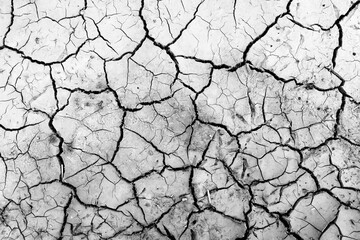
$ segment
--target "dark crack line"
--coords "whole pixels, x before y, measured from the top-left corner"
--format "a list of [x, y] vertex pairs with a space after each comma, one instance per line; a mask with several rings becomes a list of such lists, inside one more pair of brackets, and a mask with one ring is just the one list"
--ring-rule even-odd
[[276, 25], [279, 19], [290, 13], [290, 6], [293, 0], [291, 0], [287, 3], [286, 10], [286, 11], [277, 16], [273, 22], [265, 28], [265, 30], [247, 45], [244, 51], [243, 56], [243, 61], [228, 69], [229, 72], [233, 72], [237, 70], [239, 68], [245, 65], [247, 61], [247, 56], [249, 52], [253, 45], [261, 39], [268, 33], [270, 29]]

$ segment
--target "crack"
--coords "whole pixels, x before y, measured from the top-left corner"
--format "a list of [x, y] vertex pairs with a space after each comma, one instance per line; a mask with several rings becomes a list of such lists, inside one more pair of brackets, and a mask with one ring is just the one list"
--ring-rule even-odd
[[342, 46], [343, 44], [343, 31], [341, 26], [339, 22], [336, 22], [336, 25], [338, 29], [339, 34], [338, 41], [338, 46], [333, 50], [332, 63], [332, 68], [334, 69], [336, 66], [336, 59], [338, 51]]
[[[201, 209], [198, 204], [198, 200], [196, 196], [195, 190], [192, 182], [193, 181], [194, 173], [194, 167], [191, 167], [189, 180], [189, 187], [191, 194], [192, 198], [194, 199], [194, 203], [193, 203], [196, 209], [199, 210]], [[185, 230], [184, 231], [185, 233]]]
[[[107, 14], [96, 24], [91, 17], [91, 9], [88, 13], [88, 0], [83, 0], [83, 6], [80, 10], [78, 16], [82, 17], [84, 24], [87, 17], [91, 19], [96, 27], [95, 32], [95, 36], [97, 31], [98, 36], [92, 39], [87, 38], [76, 50], [59, 61], [47, 62], [40, 59], [35, 59], [25, 54], [22, 50], [5, 45], [5, 41], [13, 26], [17, 16], [14, 12], [14, 1], [11, 0], [11, 16], [10, 23], [5, 32], [3, 42], [3, 46], [0, 46], [0, 51], [9, 51], [20, 55], [22, 59], [44, 66], [50, 71], [51, 86], [53, 93], [51, 97], [55, 100], [56, 106], [56, 110], [50, 114], [40, 110], [30, 108], [24, 109], [28, 113], [38, 113], [43, 114], [49, 119], [46, 129], [50, 129], [52, 136], [58, 140], [55, 157], [60, 168], [60, 174], [55, 180], [43, 180], [41, 175], [41, 182], [32, 185], [26, 182], [40, 170], [38, 169], [32, 170], [30, 164], [26, 163], [21, 157], [30, 156], [31, 144], [27, 148], [27, 152], [19, 154], [15, 157], [2, 157], [12, 151], [16, 154], [16, 147], [19, 151], [23, 151], [20, 143], [14, 143], [14, 148], [0, 153], [0, 158], [2, 162], [5, 175], [3, 182], [0, 182], [0, 186], [4, 196], [4, 203], [0, 210], [1, 215], [0, 220], [4, 224], [4, 228], [11, 229], [11, 231], [18, 231], [23, 238], [27, 236], [23, 230], [20, 221], [13, 222], [12, 226], [6, 222], [10, 218], [6, 216], [6, 213], [11, 201], [26, 202], [31, 198], [36, 196], [25, 197], [20, 194], [26, 195], [26, 191], [54, 183], [59, 183], [71, 191], [65, 205], [62, 209], [63, 213], [61, 225], [58, 229], [60, 234], [59, 239], [66, 239], [65, 232], [70, 228], [72, 234], [80, 236], [90, 235], [97, 231], [100, 235], [103, 226], [110, 227], [112, 232], [110, 237], [101, 237], [102, 239], [130, 237], [138, 234], [142, 234], [146, 235], [146, 231], [154, 231], [155, 237], [149, 235], [149, 239], [158, 237], [170, 239], [184, 238], [185, 232], [190, 239], [199, 239], [198, 230], [191, 227], [192, 223], [190, 223], [192, 217], [202, 214], [206, 211], [217, 214], [238, 224], [243, 224], [245, 227], [242, 237], [236, 239], [247, 239], [252, 237], [252, 233], [257, 238], [256, 231], [270, 229], [276, 225], [286, 231], [287, 237], [298, 239], [302, 239], [306, 238], [303, 233], [305, 227], [309, 226], [320, 232], [320, 238], [331, 226], [335, 225], [341, 234], [342, 229], [336, 224], [339, 220], [339, 214], [329, 221], [322, 217], [327, 223], [323, 230], [309, 220], [310, 219], [299, 218], [295, 219], [306, 225], [294, 233], [294, 226], [290, 220], [294, 212], [300, 211], [297, 209], [307, 198], [311, 197], [313, 201], [318, 194], [325, 193], [336, 200], [339, 204], [338, 209], [332, 209], [338, 212], [341, 206], [351, 209], [358, 210], [351, 203], [336, 195], [334, 190], [337, 189], [359, 192], [356, 186], [345, 186], [342, 180], [343, 168], [337, 165], [329, 145], [333, 141], [340, 140], [350, 144], [355, 148], [360, 147], [353, 139], [342, 136], [341, 132], [343, 113], [345, 110], [347, 97], [352, 102], [358, 104], [351, 95], [346, 92], [344, 86], [348, 81], [334, 70], [341, 63], [337, 61], [339, 49], [341, 49], [345, 43], [342, 21], [356, 9], [360, 3], [360, 0], [353, 3], [346, 13], [341, 15], [330, 28], [324, 28], [318, 24], [307, 26], [296, 20], [289, 10], [293, 0], [288, 1], [286, 7], [286, 11], [277, 16], [264, 30], [247, 45], [243, 53], [242, 60], [233, 66], [220, 63], [216, 64], [210, 60], [206, 60], [192, 56], [188, 56], [180, 54], [175, 55], [169, 48], [181, 38], [190, 25], [194, 23], [198, 17], [198, 13], [200, 8], [205, 1], [203, 0], [198, 4], [190, 20], [185, 23], [177, 36], [173, 36], [173, 40], [164, 45], [157, 41], [157, 38], [151, 35], [148, 25], [143, 14], [145, 10], [145, 0], [140, 1], [139, 15], [137, 21], [141, 22], [145, 35], [132, 51], [127, 51], [120, 54], [110, 45], [110, 41], [103, 37], [97, 24], [108, 16]], [[121, 122], [115, 127], [119, 137], [114, 142], [114, 146], [115, 150], [111, 151], [109, 159], [102, 158], [100, 153], [89, 154], [93, 157], [99, 157], [98, 161], [84, 167], [67, 178], [77, 176], [79, 172], [89, 172], [89, 176], [85, 176], [88, 182], [95, 181], [88, 177], [92, 174], [99, 174], [114, 185], [118, 184], [112, 181], [111, 173], [108, 175], [104, 172], [91, 172], [90, 167], [95, 165], [102, 167], [108, 165], [113, 171], [114, 176], [118, 177], [130, 186], [131, 197], [129, 197], [122, 203], [115, 207], [107, 203], [86, 203], [87, 199], [80, 199], [78, 193], [82, 192], [81, 186], [76, 186], [67, 182], [64, 178], [65, 170], [71, 168], [70, 164], [66, 166], [63, 158], [65, 141], [62, 133], [55, 127], [54, 122], [55, 116], [69, 105], [69, 101], [71, 94], [76, 92], [83, 93], [88, 95], [95, 94], [111, 93], [115, 100], [117, 109], [122, 111]], [[289, 21], [300, 27], [313, 32], [319, 32], [318, 28], [312, 28], [317, 25], [322, 31], [328, 31], [336, 26], [339, 33], [337, 46], [332, 50], [331, 61], [331, 66], [324, 66], [326, 70], [340, 80], [340, 84], [334, 87], [326, 88], [318, 86], [313, 83], [299, 83], [297, 77], [290, 77], [287, 79], [281, 77], [271, 70], [254, 66], [251, 61], [247, 60], [249, 53], [254, 45], [260, 41], [278, 22], [282, 18], [287, 16]], [[267, 85], [265, 89], [265, 93], [260, 93], [260, 100], [250, 94], [250, 88], [246, 90], [247, 103], [250, 107], [250, 114], [252, 119], [256, 118], [256, 106], [262, 104], [260, 120], [264, 123], [253, 125], [249, 130], [233, 133], [228, 125], [223, 122], [218, 124], [213, 120], [215, 116], [209, 116], [208, 120], [202, 120], [199, 116], [200, 111], [202, 113], [201, 105], [197, 102], [201, 94], [205, 94], [205, 90], [210, 89], [211, 84], [214, 84], [213, 78], [215, 70], [224, 70], [227, 72], [233, 72], [244, 66], [248, 67], [253, 71], [267, 76], [281, 83], [283, 87], [282, 92], [273, 94], [273, 86]], [[109, 77], [112, 73], [107, 71], [107, 64], [111, 61], [120, 61], [128, 56], [133, 57], [136, 53], [144, 44], [147, 40], [166, 53], [168, 61], [175, 69], [176, 73], [171, 75], [171, 93], [160, 99], [140, 102], [135, 108], [130, 108], [124, 107], [122, 100], [120, 100], [121, 92], [116, 92], [119, 90], [110, 87]], [[340, 107], [334, 110], [335, 119], [330, 121], [335, 122], [333, 129], [329, 129], [332, 135], [326, 138], [314, 146], [296, 147], [294, 137], [295, 130], [308, 129], [310, 132], [310, 127], [315, 126], [320, 123], [309, 124], [305, 127], [295, 127], [296, 123], [291, 117], [282, 112], [278, 114], [284, 118], [289, 124], [289, 126], [283, 126], [284, 122], [276, 123], [275, 118], [269, 119], [269, 111], [266, 107], [272, 105], [272, 101], [284, 93], [284, 86], [289, 83], [293, 83], [297, 86], [301, 86], [305, 92], [316, 90], [322, 94], [327, 94], [327, 92], [334, 91], [341, 94], [341, 103]], [[172, 137], [178, 141], [176, 150], [170, 153], [166, 152], [166, 147], [156, 143], [140, 130], [142, 122], [134, 124], [135, 127], [131, 129], [126, 128], [125, 122], [131, 112], [147, 115], [147, 110], [152, 109], [156, 106], [163, 106], [167, 101], [175, 98], [177, 93], [186, 87], [185, 92], [192, 92], [187, 96], [186, 101], [190, 100], [193, 110], [185, 110], [189, 112], [192, 111], [195, 116], [190, 118], [191, 124], [185, 126], [181, 126], [184, 130], [179, 127], [181, 134], [166, 136], [164, 137]], [[100, 90], [88, 90], [83, 86], [79, 86], [73, 89], [65, 87], [57, 87], [54, 75], [54, 64], [62, 64], [72, 57], [77, 58], [81, 49], [86, 48], [85, 44], [90, 43], [98, 38], [101, 40], [118, 55], [110, 59], [104, 58], [95, 50], [88, 50], [98, 55], [103, 61], [102, 68], [105, 74], [106, 87]], [[168, 179], [163, 176], [166, 171], [178, 172], [179, 171], [186, 171], [189, 173], [188, 182], [185, 187], [186, 193], [179, 196], [179, 201], [172, 197], [173, 202], [166, 206], [167, 210], [161, 210], [160, 216], [148, 223], [149, 216], [147, 211], [142, 208], [142, 200], [141, 193], [137, 193], [136, 182], [140, 180], [146, 181], [146, 178], [155, 173], [160, 175], [166, 182], [171, 181], [177, 182], [181, 178]], [[159, 168], [143, 171], [140, 175], [130, 180], [123, 177], [123, 172], [129, 169], [117, 167], [114, 163], [117, 154], [122, 151], [121, 145], [124, 140], [124, 131], [129, 131], [140, 138], [158, 154], [162, 156], [163, 165]], [[264, 180], [263, 173], [269, 169], [260, 168], [260, 159], [283, 147], [283, 152], [288, 151], [294, 151], [294, 155], [299, 155], [299, 159], [296, 158], [297, 163], [296, 170], [292, 169], [290, 170], [286, 167], [280, 176]], [[248, 203], [244, 202], [244, 219], [240, 219], [232, 216], [226, 211], [221, 211], [216, 208], [217, 204], [212, 205], [210, 195], [212, 193], [221, 194], [223, 198], [228, 198], [227, 194], [222, 194], [226, 190], [234, 186], [242, 190], [248, 199]], [[185, 83], [179, 78], [179, 74], [183, 74], [180, 70], [179, 62], [180, 58], [186, 59], [209, 66], [209, 76], [205, 85], [201, 85], [200, 90], [196, 91], [197, 88]], [[314, 164], [316, 164], [316, 171], [311, 170], [312, 168], [305, 164], [304, 151], [310, 151], [321, 150], [322, 147], [327, 147], [329, 154], [329, 163], [326, 167], [331, 167], [332, 171], [321, 178], [331, 175], [339, 184], [329, 189], [322, 187], [323, 180], [315, 174], [321, 166], [315, 157]], [[211, 181], [217, 182], [214, 179], [221, 176], [207, 169], [204, 164], [211, 159], [222, 164], [216, 167], [223, 169], [227, 185], [231, 180], [231, 185], [223, 187], [206, 187], [206, 192], [204, 196], [199, 196], [195, 182], [198, 175], [194, 176], [196, 170], [203, 171], [211, 175]], [[93, 208], [97, 213], [100, 220], [92, 219], [90, 224], [82, 230], [78, 229], [79, 225], [75, 226], [69, 218], [69, 210], [74, 198], [82, 206], [86, 208]], [[225, 143], [221, 143], [218, 149], [214, 149], [212, 144], [216, 143], [215, 133], [210, 140], [201, 136], [199, 140], [194, 137], [196, 123], [206, 126], [212, 129], [223, 130], [232, 140], [236, 142], [235, 150], [227, 150]], [[274, 200], [277, 204], [284, 203], [290, 205], [290, 209], [275, 211], [270, 211], [269, 204], [275, 202], [262, 196], [261, 204], [257, 203], [257, 193], [259, 184], [268, 184], [272, 188], [280, 188], [279, 193], [281, 200]], [[24, 80], [18, 77], [15, 84], [11, 83], [12, 79], [11, 72], [7, 82], [3, 88], [5, 96], [4, 103], [9, 85], [12, 92], [17, 93], [24, 104], [26, 103], [27, 94], [25, 90], [21, 89], [22, 82], [26, 85], [31, 86], [33, 81], [41, 81], [42, 75], [34, 80], [28, 79]], [[98, 212], [103, 210], [118, 213], [122, 213], [133, 221], [130, 225], [120, 229], [113, 228], [111, 221], [117, 222], [109, 217], [104, 217]], [[0, 128], [3, 132], [0, 141], [7, 140], [7, 135], [15, 134], [17, 140], [20, 131], [30, 129], [30, 127], [40, 126], [44, 120], [18, 127], [9, 127], [4, 123], [0, 122]], [[315, 186], [310, 189], [302, 189], [304, 195], [298, 197], [294, 191], [294, 196], [286, 196], [287, 187], [292, 187], [301, 188], [297, 184], [303, 176], [308, 177]], [[267, 213], [274, 222], [269, 222], [262, 227], [257, 227], [256, 224], [251, 225], [251, 214], [256, 212], [256, 207]], [[266, 126], [276, 132], [274, 139], [280, 139], [280, 141], [274, 140], [270, 137], [263, 135], [262, 140], [266, 143], [256, 142], [253, 138], [263, 133], [259, 130]], [[190, 151], [193, 146], [200, 149], [201, 159], [197, 163], [185, 164], [184, 158], [190, 158]], [[172, 210], [182, 211], [183, 217], [187, 219], [181, 225], [171, 218]], [[232, 11], [228, 15], [233, 18], [236, 29], [238, 24], [236, 16], [239, 12], [237, 5], [238, 1], [234, 0]], [[125, 213], [120, 209], [131, 202], [135, 204], [130, 206], [142, 212], [138, 215], [131, 212]], [[243, 183], [246, 171], [250, 172], [252, 168], [256, 169], [254, 175], [254, 179], [248, 184]], [[254, 158], [254, 163], [244, 161], [237, 166], [239, 154]], [[191, 198], [191, 209], [183, 210], [188, 207], [179, 206], [182, 201], [182, 197]], [[60, 90], [64, 90], [70, 94], [66, 103], [60, 106], [60, 100], [62, 96]], [[166, 157], [176, 157], [182, 160], [182, 164], [166, 163]], [[35, 139], [37, 135], [31, 136], [29, 132], [25, 134], [29, 134], [29, 138], [22, 141], [31, 143], [37, 141], [41, 142], [41, 139]], [[170, 19], [166, 19], [166, 23], [171, 36], [171, 24], [174, 20], [174, 14]], [[287, 135], [283, 135], [283, 130], [287, 130], [294, 143], [290, 140], [283, 144], [283, 137], [286, 140]], [[7, 189], [10, 184], [14, 185], [11, 197], [5, 196]], [[213, 154], [213, 150], [221, 153], [225, 152], [226, 156], [214, 157], [208, 155]], [[148, 156], [139, 158], [135, 164], [145, 164]], [[281, 112], [284, 109], [287, 99], [279, 99]], [[116, 2], [103, 8], [107, 11], [112, 8], [117, 9]], [[251, 141], [255, 142], [256, 147], [247, 149], [247, 143]], [[102, 194], [101, 190], [107, 187], [101, 180], [99, 183], [100, 194], [98, 196]], [[48, 159], [34, 159], [38, 165]], [[122, 29], [118, 29], [130, 39], [131, 34], [127, 33]], [[11, 65], [9, 58], [4, 61], [4, 66]], [[233, 93], [226, 94], [224, 89], [220, 89], [229, 99]], [[163, 21], [160, 15], [159, 5], [160, 1], [157, 1], [159, 19]], [[80, 148], [72, 148], [84, 153], [90, 153]], [[179, 114], [176, 118], [189, 118], [189, 115], [183, 116]], [[260, 158], [256, 158], [260, 151], [265, 152]], [[321, 135], [321, 133], [309, 133], [315, 139], [317, 134]], [[10, 198], [18, 196], [15, 194], [19, 194], [19, 199], [15, 201]], [[4, 141], [6, 146], [11, 144], [11, 137], [9, 141]], [[175, 123], [168, 119], [164, 118], [168, 124]], [[149, 131], [159, 131], [151, 126]], [[321, 123], [326, 124], [327, 119], [322, 119]], [[14, 175], [15, 180], [11, 183], [10, 178]], [[226, 32], [221, 29], [222, 34], [226, 37]], [[10, 70], [16, 72], [16, 65]], [[89, 36], [88, 29], [84, 28], [88, 37]], [[39, 147], [39, 151], [49, 151]], [[72, 17], [65, 17], [60, 20], [74, 18]], [[135, 11], [131, 8], [131, 16], [133, 15]], [[107, 196], [109, 201], [114, 197], [112, 196]], [[255, 87], [252, 91], [256, 92], [259, 90]], [[306, 119], [303, 114], [300, 121]], [[206, 193], [207, 195], [209, 204], [206, 203]], [[134, 151], [131, 156], [139, 154]], [[28, 164], [25, 168], [20, 164]], [[56, 21], [47, 16], [50, 21]], [[0, 69], [0, 75], [5, 70]], [[99, 9], [93, 9], [95, 12], [100, 10], [100, 6]], [[184, 10], [185, 8], [184, 3], [181, 2]], [[165, 4], [169, 16], [170, 12]], [[180, 233], [173, 229], [180, 229]], [[107, 140], [102, 139], [105, 145]], [[130, 3], [126, 4], [130, 9]], [[86, 162], [85, 158], [80, 160]], [[228, 236], [222, 235], [224, 239]], [[205, 207], [202, 205], [205, 200]], [[257, 77], [253, 81], [258, 81]], [[241, 124], [246, 124], [244, 120]], [[257, 173], [261, 177], [256, 177]], [[241, 179], [236, 177], [241, 175]], [[321, 216], [321, 212], [316, 209]], [[37, 24], [40, 20], [33, 23]], [[3, 101], [4, 100], [0, 100], [0, 105]], [[1, 122], [3, 116], [0, 116]], [[105, 161], [100, 164], [99, 161]], [[2, 115], [6, 116], [7, 112]], [[98, 121], [94, 118], [94, 122]], [[171, 220], [167, 220], [168, 216]], [[141, 222], [137, 220], [141, 218]], [[244, 140], [245, 145], [242, 145]], [[22, 210], [24, 215], [25, 210]], [[99, 221], [102, 223], [95, 223]]]
[[230, 72], [233, 72], [237, 70], [239, 68], [245, 65], [247, 61], [247, 55], [254, 44], [264, 37], [269, 31], [269, 30], [277, 24], [278, 20], [286, 15], [290, 14], [290, 6], [293, 0], [289, 0], [287, 5], [286, 7], [286, 11], [277, 16], [273, 22], [266, 27], [264, 31], [249, 43], [246, 47], [243, 54], [243, 58], [242, 62], [239, 63], [227, 70]]
[[167, 50], [172, 45], [181, 37], [183, 33], [188, 27], [196, 18], [197, 15], [196, 15], [199, 9], [203, 2], [205, 2], [205, 0], [201, 0], [201, 1], [196, 8], [196, 9], [193, 15], [193, 18], [188, 22], [187, 23], [184, 28], [181, 29], [178, 35], [178, 36], [175, 37], [171, 42], [164, 46]]
[[58, 146], [59, 150], [57, 154], [56, 155], [60, 168], [60, 173], [59, 177], [60, 181], [63, 181], [63, 179], [65, 172], [65, 164], [63, 159], [61, 155], [62, 155], [63, 151], [64, 138], [62, 137], [53, 124], [54, 119], [55, 115], [62, 109], [59, 109], [51, 116], [48, 124], [49, 127], [55, 135], [59, 140], [59, 142]]
[[64, 234], [65, 227], [67, 223], [68, 218], [68, 214], [67, 211], [72, 201], [73, 196], [72, 195], [71, 193], [70, 196], [64, 208], [63, 215], [64, 213], [62, 224], [60, 231], [60, 235], [59, 240], [60, 240], [64, 239], [63, 232]]
[[[6, 38], [9, 33], [11, 30], [12, 24], [13, 26], [15, 16], [14, 11], [14, 0], [10, 0], [11, 10], [10, 15], [11, 13], [10, 23], [8, 27], [7, 26], [7, 30], [4, 35], [3, 40], [3, 46], [1, 47], [5, 47], [6, 43], [5, 45]], [[0, 50], [2, 50], [1, 48]]]

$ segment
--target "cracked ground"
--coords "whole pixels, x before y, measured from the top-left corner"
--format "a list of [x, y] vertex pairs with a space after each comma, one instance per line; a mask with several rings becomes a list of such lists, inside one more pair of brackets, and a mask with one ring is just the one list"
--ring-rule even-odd
[[360, 240], [360, 40], [360, 1], [340, 0], [97, 0], [0, 0], [0, 239], [93, 240], [104, 239], [147, 240], [257, 240]]

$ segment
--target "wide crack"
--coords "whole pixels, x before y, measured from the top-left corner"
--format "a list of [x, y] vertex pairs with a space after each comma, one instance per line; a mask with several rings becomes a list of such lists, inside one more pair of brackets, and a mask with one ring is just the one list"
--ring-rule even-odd
[[357, 45], [359, 41], [358, 6], [360, 2], [302, 1], [232, 1], [229, 5], [215, 0], [188, 1], [153, 0], [119, 1], [79, 1], [38, 0], [34, 1], [9, 1], [0, 5], [0, 69], [0, 239], [272, 239], [360, 239], [360, 165], [358, 159], [360, 152], [360, 98], [357, 78], [360, 49]]

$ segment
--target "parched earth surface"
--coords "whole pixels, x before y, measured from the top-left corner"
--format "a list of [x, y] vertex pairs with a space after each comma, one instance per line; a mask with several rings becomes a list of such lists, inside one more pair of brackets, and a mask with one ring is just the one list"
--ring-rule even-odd
[[360, 240], [360, 1], [336, 0], [37, 0], [0, 0], [0, 239], [68, 239], [109, 239], [230, 240], [234, 239], [283, 240], [302, 239], [311, 240]]

